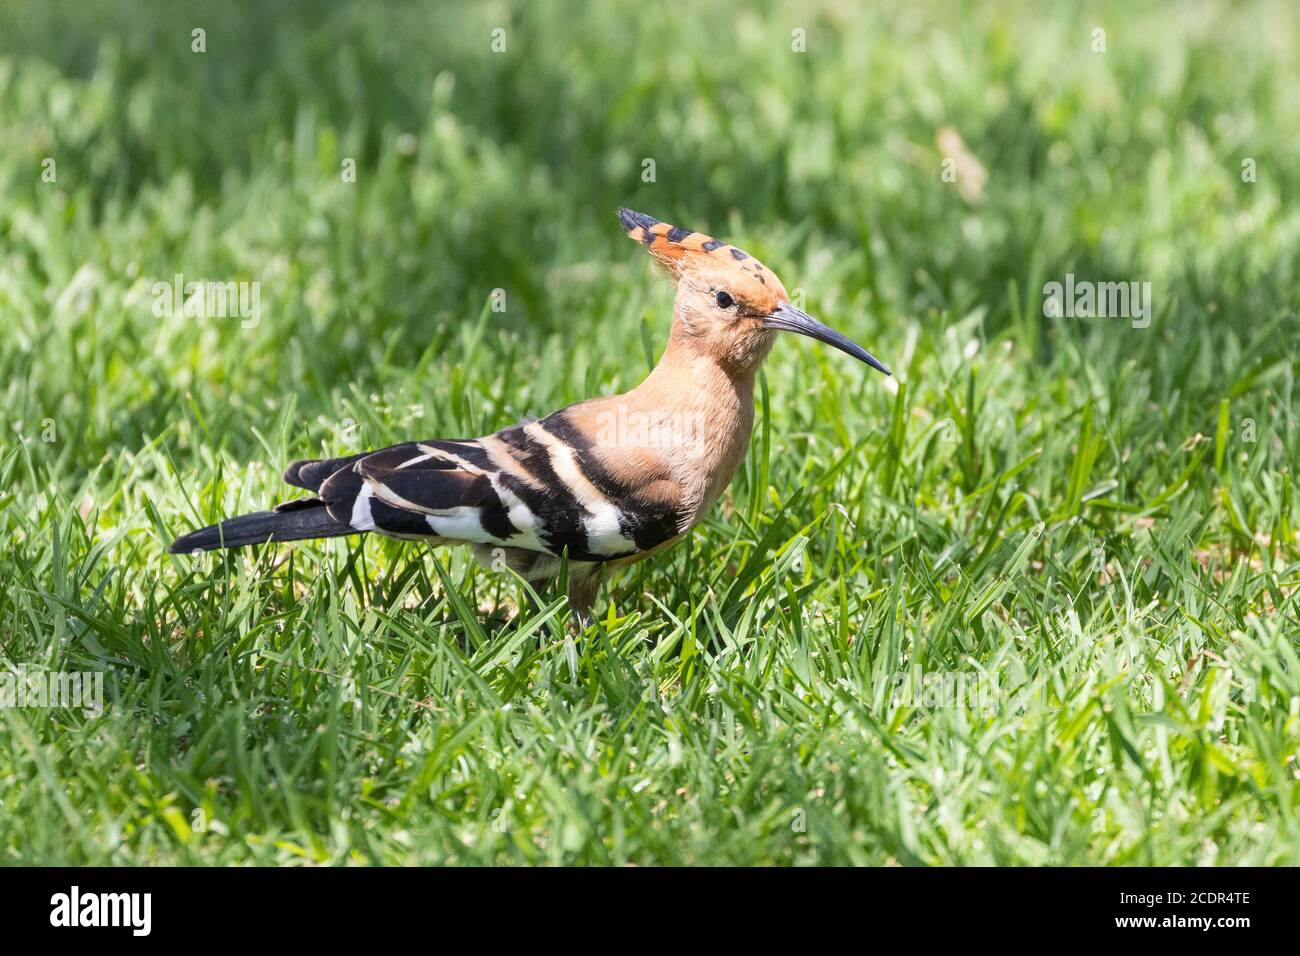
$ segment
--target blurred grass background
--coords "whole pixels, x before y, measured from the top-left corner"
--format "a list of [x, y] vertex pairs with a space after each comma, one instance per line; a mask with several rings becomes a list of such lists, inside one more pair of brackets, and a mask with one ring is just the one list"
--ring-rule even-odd
[[[1, 654], [6, 664], [109, 671], [105, 716], [0, 709], [0, 859], [51, 862], [413, 861], [1297, 863], [1296, 391], [1300, 13], [1288, 2], [1040, 5], [912, 3], [668, 7], [634, 3], [54, 3], [0, 7]], [[768, 366], [755, 449], [723, 507], [685, 545], [616, 588], [603, 636], [566, 648], [554, 613], [505, 613], [513, 592], [464, 564], [384, 542], [309, 545], [273, 574], [273, 556], [193, 564], [162, 555], [171, 533], [275, 500], [286, 460], [419, 437], [476, 435], [639, 380], [665, 339], [672, 294], [615, 225], [619, 204], [736, 241], [805, 293], [808, 310], [863, 342], [898, 372], [898, 388], [805, 341], [780, 341]], [[1153, 283], [1155, 322], [1044, 319], [1041, 288], [1065, 276]], [[263, 320], [155, 318], [151, 285], [179, 273], [190, 280], [259, 281]], [[1000, 673], [1007, 697], [994, 716], [901, 706], [884, 691], [896, 673]], [[981, 187], [941, 179], [948, 126], [987, 176]], [[509, 307], [480, 317], [498, 287]]]

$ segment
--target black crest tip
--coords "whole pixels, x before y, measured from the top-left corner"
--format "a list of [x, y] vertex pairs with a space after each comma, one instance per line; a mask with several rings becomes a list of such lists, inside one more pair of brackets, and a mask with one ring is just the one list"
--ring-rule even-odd
[[630, 231], [638, 227], [648, 230], [660, 221], [645, 214], [624, 207], [620, 207], [617, 212], [619, 220], [625, 230]]

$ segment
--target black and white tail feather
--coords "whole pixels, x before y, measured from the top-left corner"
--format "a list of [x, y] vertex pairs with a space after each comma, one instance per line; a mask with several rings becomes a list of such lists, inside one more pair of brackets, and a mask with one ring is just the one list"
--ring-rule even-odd
[[318, 499], [310, 499], [302, 502], [288, 502], [292, 507], [280, 507], [273, 511], [256, 512], [234, 518], [188, 533], [175, 540], [169, 550], [175, 554], [233, 548], [267, 543], [331, 537], [357, 533], [350, 526], [333, 518]]

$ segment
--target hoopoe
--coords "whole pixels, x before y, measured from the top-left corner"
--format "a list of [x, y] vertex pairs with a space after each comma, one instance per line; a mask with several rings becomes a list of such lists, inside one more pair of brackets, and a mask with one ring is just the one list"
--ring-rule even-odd
[[621, 208], [617, 214], [629, 237], [641, 243], [676, 282], [674, 313], [667, 349], [648, 377], [626, 394], [585, 400], [532, 422], [512, 426], [482, 438], [415, 441], [341, 458], [294, 461], [282, 479], [314, 495], [282, 502], [273, 509], [229, 519], [178, 538], [169, 550], [182, 553], [266, 543], [370, 533], [443, 545], [468, 544], [483, 565], [502, 561], [529, 582], [558, 578], [567, 556], [570, 606], [580, 622], [588, 623], [602, 574], [670, 547], [699, 522], [732, 480], [748, 448], [754, 416], [753, 381], [779, 330], [798, 333], [830, 344], [889, 376], [890, 370], [864, 348], [791, 305], [783, 285], [767, 267], [734, 245]]

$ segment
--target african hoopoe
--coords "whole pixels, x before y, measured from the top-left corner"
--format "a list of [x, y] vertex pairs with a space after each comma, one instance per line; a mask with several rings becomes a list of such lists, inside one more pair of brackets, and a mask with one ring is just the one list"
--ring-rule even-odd
[[501, 560], [531, 582], [558, 577], [567, 553], [570, 580], [569, 603], [580, 620], [587, 621], [603, 572], [644, 558], [676, 542], [701, 519], [731, 481], [746, 453], [754, 417], [753, 380], [780, 329], [823, 340], [888, 375], [890, 369], [848, 338], [792, 306], [779, 279], [761, 263], [733, 245], [620, 208], [619, 219], [629, 236], [642, 244], [676, 281], [674, 316], [667, 348], [649, 376], [629, 393], [579, 402], [540, 420], [509, 427], [483, 438], [417, 441], [336, 459], [295, 461], [283, 475], [285, 482], [316, 494], [186, 534], [172, 543], [172, 554], [370, 532], [440, 544], [469, 544], [483, 564]]

